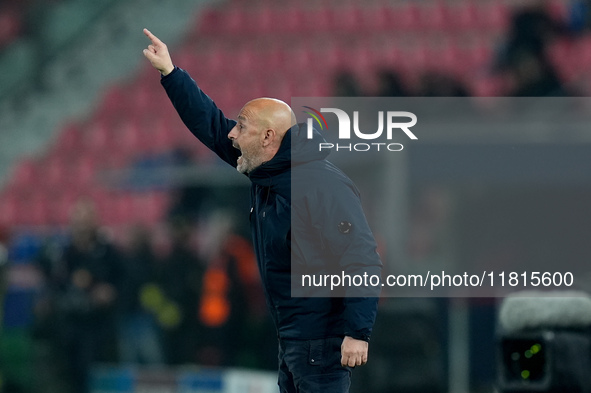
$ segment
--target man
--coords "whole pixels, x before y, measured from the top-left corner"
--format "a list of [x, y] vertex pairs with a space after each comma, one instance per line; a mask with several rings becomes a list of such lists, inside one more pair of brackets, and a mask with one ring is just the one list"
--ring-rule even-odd
[[100, 231], [97, 214], [94, 204], [87, 200], [81, 200], [73, 207], [71, 217], [71, 238], [60, 253], [51, 248], [44, 251], [39, 261], [47, 281], [47, 285], [52, 297], [52, 307], [46, 308], [46, 312], [53, 310], [55, 314], [42, 315], [53, 333], [57, 350], [62, 351], [67, 362], [65, 365], [72, 391], [83, 393], [90, 392], [90, 372], [93, 361], [112, 362], [116, 360], [116, 348], [113, 344], [116, 337], [116, 303], [119, 299], [120, 269], [120, 256], [118, 251]]
[[[250, 219], [254, 246], [267, 302], [277, 330], [279, 339], [279, 384], [281, 393], [349, 392], [351, 367], [366, 364], [368, 355], [368, 343], [377, 311], [377, 297], [344, 297], [340, 298], [292, 296], [292, 266], [321, 272], [327, 260], [336, 260], [343, 271], [358, 273], [368, 269], [379, 274], [381, 266], [375, 242], [362, 211], [357, 190], [350, 180], [325, 158], [328, 153], [318, 151], [318, 141], [295, 137], [307, 131], [297, 125], [290, 107], [282, 101], [269, 98], [256, 99], [247, 103], [239, 113], [237, 122], [226, 118], [209, 97], [205, 95], [185, 71], [174, 66], [165, 44], [146, 29], [143, 31], [152, 42], [142, 53], [161, 74], [161, 82], [179, 115], [190, 131], [221, 158], [251, 179], [251, 207]], [[309, 207], [309, 212], [305, 209], [292, 210], [292, 198], [294, 205]], [[299, 169], [299, 176], [292, 178], [292, 167]], [[295, 228], [292, 234], [292, 215]]]

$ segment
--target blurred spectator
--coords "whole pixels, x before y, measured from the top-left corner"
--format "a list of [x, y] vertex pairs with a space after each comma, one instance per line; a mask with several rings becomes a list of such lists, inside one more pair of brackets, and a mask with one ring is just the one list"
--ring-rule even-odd
[[168, 256], [158, 264], [157, 273], [159, 286], [151, 289], [155, 294], [161, 291], [162, 295], [153, 295], [153, 297], [161, 297], [161, 305], [156, 307], [159, 323], [164, 330], [164, 342], [167, 363], [176, 365], [186, 363], [195, 363], [197, 356], [197, 349], [202, 338], [200, 334], [197, 314], [204, 268], [193, 249], [191, 244], [192, 224], [183, 218], [178, 217], [171, 220], [169, 224], [172, 238], [171, 250]]
[[510, 31], [506, 42], [497, 57], [496, 64], [497, 71], [507, 72], [515, 86], [509, 95], [521, 97], [552, 96], [564, 96], [569, 94], [563, 86], [552, 65], [546, 57], [546, 49], [553, 38], [568, 34], [565, 21], [561, 21], [551, 16], [548, 10], [547, 1], [533, 1], [515, 12], [512, 17]]
[[[207, 237], [202, 248], [204, 256], [207, 261], [207, 270], [203, 278], [202, 293], [199, 310], [200, 321], [203, 327], [203, 333], [207, 340], [200, 348], [199, 363], [204, 365], [219, 366], [243, 366], [240, 358], [259, 350], [260, 345], [248, 349], [248, 344], [257, 340], [253, 331], [262, 328], [261, 322], [266, 316], [264, 300], [253, 249], [248, 241], [234, 232], [234, 218], [226, 211], [218, 211], [210, 216], [206, 229]], [[252, 359], [245, 359], [246, 363]]]
[[150, 286], [156, 281], [154, 267], [155, 259], [151, 249], [150, 235], [147, 229], [136, 225], [130, 231], [130, 243], [127, 250], [123, 253], [120, 282], [121, 282], [118, 306], [120, 312], [119, 323], [119, 346], [120, 360], [125, 363], [140, 364], [163, 364], [163, 352], [159, 329], [154, 314], [149, 311], [150, 299], [145, 297], [149, 295]]
[[530, 2], [525, 6], [519, 9], [511, 16], [510, 29], [504, 51], [501, 55], [501, 63], [504, 57], [510, 59], [513, 55], [514, 51], [521, 52], [525, 51], [529, 53], [542, 54], [544, 49], [551, 40], [557, 36], [562, 35], [567, 33], [565, 22], [552, 17], [549, 13], [546, 1], [535, 0]]
[[356, 97], [363, 96], [361, 88], [358, 81], [352, 73], [345, 71], [340, 71], [334, 78], [334, 92], [335, 96], [342, 97]]
[[514, 90], [510, 92], [509, 96], [524, 97], [558, 96], [566, 96], [571, 95], [560, 80], [554, 68], [543, 53], [532, 52], [525, 49], [521, 51], [515, 50], [507, 65], [506, 70], [515, 85]]
[[55, 334], [54, 339], [62, 351], [65, 358], [68, 377], [73, 392], [89, 393], [89, 371], [93, 361], [116, 361], [115, 334], [115, 302], [117, 298], [117, 286], [119, 259], [119, 253], [100, 231], [94, 205], [88, 201], [80, 201], [74, 207], [71, 218], [71, 237], [64, 249], [58, 251], [51, 247], [46, 251], [50, 254], [41, 258], [42, 268], [46, 275], [47, 283], [52, 295], [51, 304], [41, 308], [43, 313], [53, 324], [51, 333]]
[[395, 72], [387, 69], [383, 69], [378, 72], [378, 90], [375, 96], [386, 97], [406, 97], [410, 95], [409, 93], [403, 84], [399, 75]]
[[444, 74], [433, 72], [427, 72], [421, 76], [417, 95], [423, 97], [467, 97], [469, 94], [465, 87], [458, 81], [452, 77]]

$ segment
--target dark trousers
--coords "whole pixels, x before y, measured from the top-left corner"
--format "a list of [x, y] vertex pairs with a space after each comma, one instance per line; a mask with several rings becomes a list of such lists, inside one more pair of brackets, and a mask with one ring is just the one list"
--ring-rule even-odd
[[343, 338], [337, 337], [333, 338], [308, 340], [301, 340], [279, 339], [279, 372], [278, 383], [281, 393], [349, 393], [351, 368], [341, 366], [341, 346]]

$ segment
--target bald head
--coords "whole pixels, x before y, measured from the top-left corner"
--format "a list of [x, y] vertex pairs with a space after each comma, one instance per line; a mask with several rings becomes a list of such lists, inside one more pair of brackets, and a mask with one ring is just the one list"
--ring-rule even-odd
[[241, 112], [252, 112], [254, 119], [256, 119], [261, 127], [275, 130], [280, 135], [281, 139], [291, 127], [296, 124], [295, 116], [289, 105], [280, 100], [272, 98], [257, 98], [246, 103]]
[[272, 159], [277, 152], [286, 133], [296, 122], [295, 115], [289, 106], [281, 100], [270, 98], [258, 98], [246, 103], [238, 115], [238, 122], [228, 135], [233, 142], [233, 146], [241, 150], [242, 154], [238, 159], [237, 168], [239, 172], [248, 173], [263, 163]]

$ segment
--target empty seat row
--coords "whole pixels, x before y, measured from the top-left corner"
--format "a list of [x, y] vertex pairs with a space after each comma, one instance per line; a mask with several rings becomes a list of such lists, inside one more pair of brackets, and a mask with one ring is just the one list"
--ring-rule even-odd
[[510, 10], [507, 5], [497, 1], [472, 1], [453, 4], [438, 2], [402, 2], [387, 4], [366, 5], [362, 2], [337, 6], [327, 6], [295, 2], [279, 5], [264, 5], [260, 7], [239, 6], [231, 7], [211, 8], [200, 15], [197, 34], [294, 34], [303, 35], [327, 31], [334, 32], [360, 33], [374, 31], [426, 31], [453, 32], [467, 30], [489, 30], [500, 31], [506, 28]]
[[11, 194], [4, 193], [0, 198], [0, 224], [11, 227], [28, 226], [63, 226], [69, 223], [71, 210], [79, 198], [90, 198], [97, 205], [97, 212], [102, 224], [113, 226], [131, 223], [139, 223], [149, 225], [153, 225], [165, 218], [169, 205], [169, 198], [167, 193], [163, 191], [137, 192], [111, 191], [100, 191], [96, 188], [89, 188], [80, 193], [71, 192], [50, 194], [36, 193], [27, 195]]

